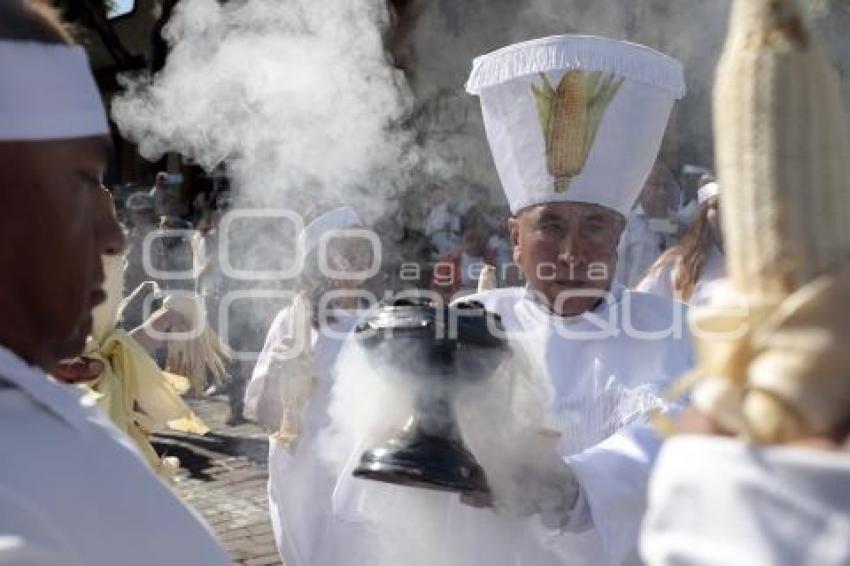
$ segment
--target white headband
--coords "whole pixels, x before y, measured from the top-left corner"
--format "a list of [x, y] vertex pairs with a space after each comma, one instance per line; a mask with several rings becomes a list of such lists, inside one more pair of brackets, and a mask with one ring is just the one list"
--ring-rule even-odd
[[710, 182], [703, 186], [698, 190], [697, 197], [698, 204], [701, 205], [710, 199], [714, 197], [719, 196], [720, 191], [719, 186], [716, 182]]
[[87, 61], [85, 51], [79, 46], [57, 45], [34, 42], [0, 41], [0, 107], [0, 141], [49, 140], [101, 136], [110, 133], [101, 98]]
[[317, 247], [321, 238], [326, 234], [337, 230], [341, 230], [362, 224], [361, 220], [354, 209], [348, 206], [343, 206], [331, 210], [318, 217], [308, 224], [299, 236], [298, 244], [306, 255]]

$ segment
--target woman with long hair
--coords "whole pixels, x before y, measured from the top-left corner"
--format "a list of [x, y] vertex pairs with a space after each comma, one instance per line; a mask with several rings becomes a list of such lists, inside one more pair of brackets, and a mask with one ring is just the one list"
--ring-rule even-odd
[[709, 182], [698, 190], [698, 208], [693, 222], [683, 236], [679, 244], [668, 249], [649, 269], [643, 280], [637, 285], [636, 289], [692, 304], [705, 302], [710, 283], [726, 276], [725, 258], [720, 223], [720, 213], [719, 188], [716, 182]]
[[367, 563], [358, 541], [371, 541], [356, 524], [344, 523], [333, 515], [332, 500], [335, 480], [321, 459], [316, 442], [329, 423], [328, 410], [331, 399], [333, 365], [346, 337], [355, 327], [362, 305], [361, 292], [365, 273], [373, 261], [367, 239], [347, 237], [343, 231], [362, 225], [355, 211], [347, 206], [328, 211], [309, 223], [299, 237], [299, 245], [305, 254], [304, 268], [299, 276], [293, 301], [275, 317], [245, 394], [245, 413], [271, 432], [269, 456], [269, 493], [270, 513], [278, 550], [287, 566], [326, 566]]

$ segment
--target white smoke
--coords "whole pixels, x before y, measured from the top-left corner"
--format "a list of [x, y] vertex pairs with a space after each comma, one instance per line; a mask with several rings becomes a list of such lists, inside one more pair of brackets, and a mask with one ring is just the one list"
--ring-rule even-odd
[[[535, 486], [523, 482], [523, 471], [548, 460], [543, 455], [554, 455], [558, 437], [544, 434], [554, 428], [545, 415], [551, 414], [552, 390], [543, 378], [544, 372], [518, 351], [510, 351], [494, 371], [479, 382], [467, 383], [456, 390], [453, 407], [463, 441], [483, 468], [498, 509], [474, 509], [461, 503], [458, 495], [353, 478], [351, 474], [364, 451], [377, 447], [398, 434], [414, 411], [414, 396], [418, 393], [420, 416], [424, 405], [420, 400], [435, 392], [434, 385], [422, 375], [409, 346], [392, 346], [392, 341], [367, 351], [359, 340], [349, 337], [335, 365], [333, 397], [329, 411], [332, 424], [320, 438], [317, 447], [339, 481], [333, 496], [337, 519], [368, 524], [371, 535], [371, 563], [380, 566], [429, 566], [435, 564], [454, 566], [489, 563], [488, 552], [498, 552], [482, 546], [480, 538], [465, 535], [465, 529], [483, 528], [488, 534], [500, 533], [506, 540], [524, 536], [530, 520], [523, 517]], [[458, 354], [455, 380], [462, 381], [467, 374], [479, 372], [497, 353], [479, 352], [467, 358]]]
[[401, 73], [390, 65], [381, 38], [391, 16], [382, 0], [234, 0], [223, 4], [215, 0], [184, 0], [178, 4], [163, 33], [171, 48], [164, 69], [154, 76], [124, 77], [125, 92], [113, 101], [113, 116], [124, 136], [138, 143], [142, 155], [153, 160], [166, 152], [178, 152], [208, 169], [224, 162], [243, 203], [299, 209], [299, 205], [344, 201], [372, 207], [375, 214], [392, 205], [392, 199], [404, 185], [409, 162], [410, 138], [395, 125], [403, 118], [411, 99]]

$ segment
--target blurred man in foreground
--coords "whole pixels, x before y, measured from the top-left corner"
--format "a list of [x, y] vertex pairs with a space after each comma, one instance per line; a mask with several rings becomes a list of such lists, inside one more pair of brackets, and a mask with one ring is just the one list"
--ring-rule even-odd
[[[103, 412], [82, 402], [82, 392], [58, 383], [48, 375], [61, 359], [78, 355], [92, 329], [91, 309], [104, 300], [101, 254], [120, 254], [125, 242], [113, 215], [109, 196], [100, 185], [108, 149], [106, 116], [82, 49], [73, 45], [54, 13], [41, 3], [9, 0], [0, 4], [0, 68], [5, 78], [0, 87], [0, 180], [5, 200], [0, 223], [0, 238], [17, 244], [0, 248], [0, 451], [6, 456], [0, 473], [0, 564], [105, 566], [147, 564], [226, 564], [230, 562], [207, 528], [153, 474], [131, 442], [109, 423]], [[34, 232], [31, 219], [38, 214], [46, 220]]]

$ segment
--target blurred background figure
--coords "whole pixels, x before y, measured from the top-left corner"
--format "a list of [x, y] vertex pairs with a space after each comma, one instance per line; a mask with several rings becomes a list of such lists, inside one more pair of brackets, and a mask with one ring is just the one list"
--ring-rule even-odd
[[680, 200], [680, 189], [666, 165], [658, 163], [654, 168], [644, 187], [638, 200], [629, 217], [618, 248], [619, 261], [617, 267], [616, 281], [629, 288], [633, 288], [639, 282], [648, 269], [674, 240], [678, 232], [678, 220], [676, 216]]
[[[127, 220], [125, 227], [127, 238], [126, 268], [124, 274], [124, 296], [130, 295], [144, 282], [151, 278], [144, 266], [143, 252], [145, 239], [157, 229], [157, 217], [155, 211], [155, 199], [147, 192], [137, 192], [130, 195], [125, 202], [125, 208]], [[131, 329], [140, 325], [143, 320], [143, 297], [134, 297], [127, 305], [123, 312], [122, 319], [122, 326], [126, 329]]]
[[431, 289], [440, 293], [447, 302], [459, 294], [469, 293], [477, 291], [479, 275], [485, 265], [498, 266], [498, 261], [496, 253], [488, 247], [489, 235], [486, 231], [486, 224], [482, 216], [476, 209], [472, 207], [462, 219], [461, 223], [462, 235], [460, 248], [445, 254], [435, 263]]
[[716, 182], [709, 182], [699, 189], [697, 202], [698, 206], [695, 219], [682, 238], [681, 242], [668, 250], [652, 265], [645, 277], [637, 286], [638, 290], [651, 293], [693, 304], [701, 304], [707, 300], [711, 283], [726, 276], [726, 268], [722, 235], [720, 227], [720, 209], [719, 188]]
[[[319, 436], [330, 424], [328, 413], [333, 383], [332, 368], [347, 335], [356, 325], [362, 305], [356, 294], [365, 281], [355, 274], [365, 272], [373, 261], [367, 240], [335, 236], [327, 245], [328, 266], [339, 273], [352, 273], [351, 277], [330, 277], [320, 269], [317, 250], [319, 240], [341, 230], [360, 226], [362, 222], [351, 207], [339, 207], [323, 214], [307, 225], [299, 238], [306, 252], [305, 267], [299, 278], [293, 303], [279, 312], [272, 324], [245, 395], [245, 413], [271, 432], [269, 459], [269, 500], [276, 543], [286, 566], [369, 564], [376, 560], [366, 558], [361, 549], [374, 542], [365, 524], [345, 521], [333, 513], [332, 502], [336, 481], [322, 460], [316, 446]], [[326, 304], [328, 291], [347, 292]]]
[[451, 205], [444, 187], [436, 187], [429, 196], [429, 204], [430, 208], [425, 221], [424, 231], [426, 236], [430, 239], [432, 250], [436, 257], [455, 251], [460, 244], [461, 217]]
[[169, 176], [167, 172], [161, 171], [156, 174], [153, 186], [148, 193], [152, 198], [154, 202], [154, 209], [157, 217], [165, 215], [166, 205], [168, 198], [168, 192]]

